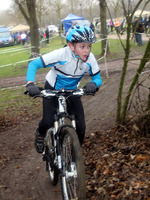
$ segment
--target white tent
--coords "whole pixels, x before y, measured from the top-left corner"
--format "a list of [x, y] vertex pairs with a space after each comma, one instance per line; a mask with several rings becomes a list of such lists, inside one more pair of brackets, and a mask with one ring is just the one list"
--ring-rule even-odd
[[[140, 14], [143, 16], [147, 14], [148, 15], [150, 15], [150, 11], [145, 11], [144, 9], [143, 13], [142, 10], [138, 10], [134, 13], [134, 17], [135, 16], [139, 17]], [[142, 12], [142, 14], [140, 13]]]
[[29, 26], [20, 24], [11, 29], [9, 30], [12, 32], [26, 31], [28, 31], [30, 29]]

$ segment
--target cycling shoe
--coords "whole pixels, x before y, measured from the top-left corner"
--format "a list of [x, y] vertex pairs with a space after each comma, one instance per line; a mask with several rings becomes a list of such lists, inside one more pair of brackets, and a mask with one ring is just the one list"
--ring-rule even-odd
[[43, 153], [44, 149], [44, 136], [42, 135], [40, 135], [39, 130], [38, 132], [38, 128], [36, 131], [35, 138], [35, 143], [34, 141], [35, 148], [38, 153]]

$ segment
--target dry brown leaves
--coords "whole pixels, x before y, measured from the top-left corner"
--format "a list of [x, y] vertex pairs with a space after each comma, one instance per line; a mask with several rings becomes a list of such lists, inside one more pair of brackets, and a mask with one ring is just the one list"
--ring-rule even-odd
[[129, 134], [132, 132], [126, 131], [122, 128], [118, 130], [114, 129], [106, 132], [102, 132], [98, 131], [89, 135], [85, 138], [84, 149], [85, 168], [87, 177], [86, 181], [87, 189], [87, 199], [94, 200], [117, 199], [121, 200], [125, 199], [142, 200], [150, 200], [150, 134], [145, 137]]
[[18, 125], [22, 123], [22, 124], [26, 122], [31, 121], [33, 119], [34, 119], [40, 115], [36, 114], [27, 114], [26, 111], [27, 110], [20, 112], [20, 114], [16, 116], [11, 113], [9, 115], [9, 111], [7, 117], [5, 115], [1, 114], [0, 115], [0, 132], [2, 132], [10, 129], [11, 128], [17, 127]]

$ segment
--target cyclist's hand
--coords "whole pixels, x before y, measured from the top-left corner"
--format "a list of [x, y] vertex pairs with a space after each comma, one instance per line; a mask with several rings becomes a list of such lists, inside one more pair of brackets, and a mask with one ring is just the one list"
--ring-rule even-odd
[[85, 86], [84, 88], [86, 89], [86, 93], [89, 94], [95, 94], [96, 90], [96, 84], [94, 82], [90, 82], [86, 85]]
[[26, 85], [26, 87], [29, 92], [29, 96], [33, 97], [40, 94], [40, 91], [38, 87], [33, 84], [35, 83], [31, 82], [30, 83]]

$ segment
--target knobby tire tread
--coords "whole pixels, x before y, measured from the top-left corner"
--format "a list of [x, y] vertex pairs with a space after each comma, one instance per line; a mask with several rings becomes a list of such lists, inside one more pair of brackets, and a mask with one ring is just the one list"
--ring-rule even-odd
[[[85, 200], [86, 198], [85, 181], [85, 170], [83, 162], [83, 156], [82, 151], [78, 137], [76, 132], [74, 128], [68, 127], [64, 127], [61, 132], [61, 145], [62, 145], [64, 138], [66, 135], [70, 135], [70, 136], [72, 140], [74, 151], [76, 166], [77, 164], [78, 181], [77, 181], [79, 185], [78, 188], [78, 194], [79, 192], [78, 200]], [[61, 178], [61, 182], [62, 192], [63, 200], [66, 200], [63, 193], [62, 176]]]

